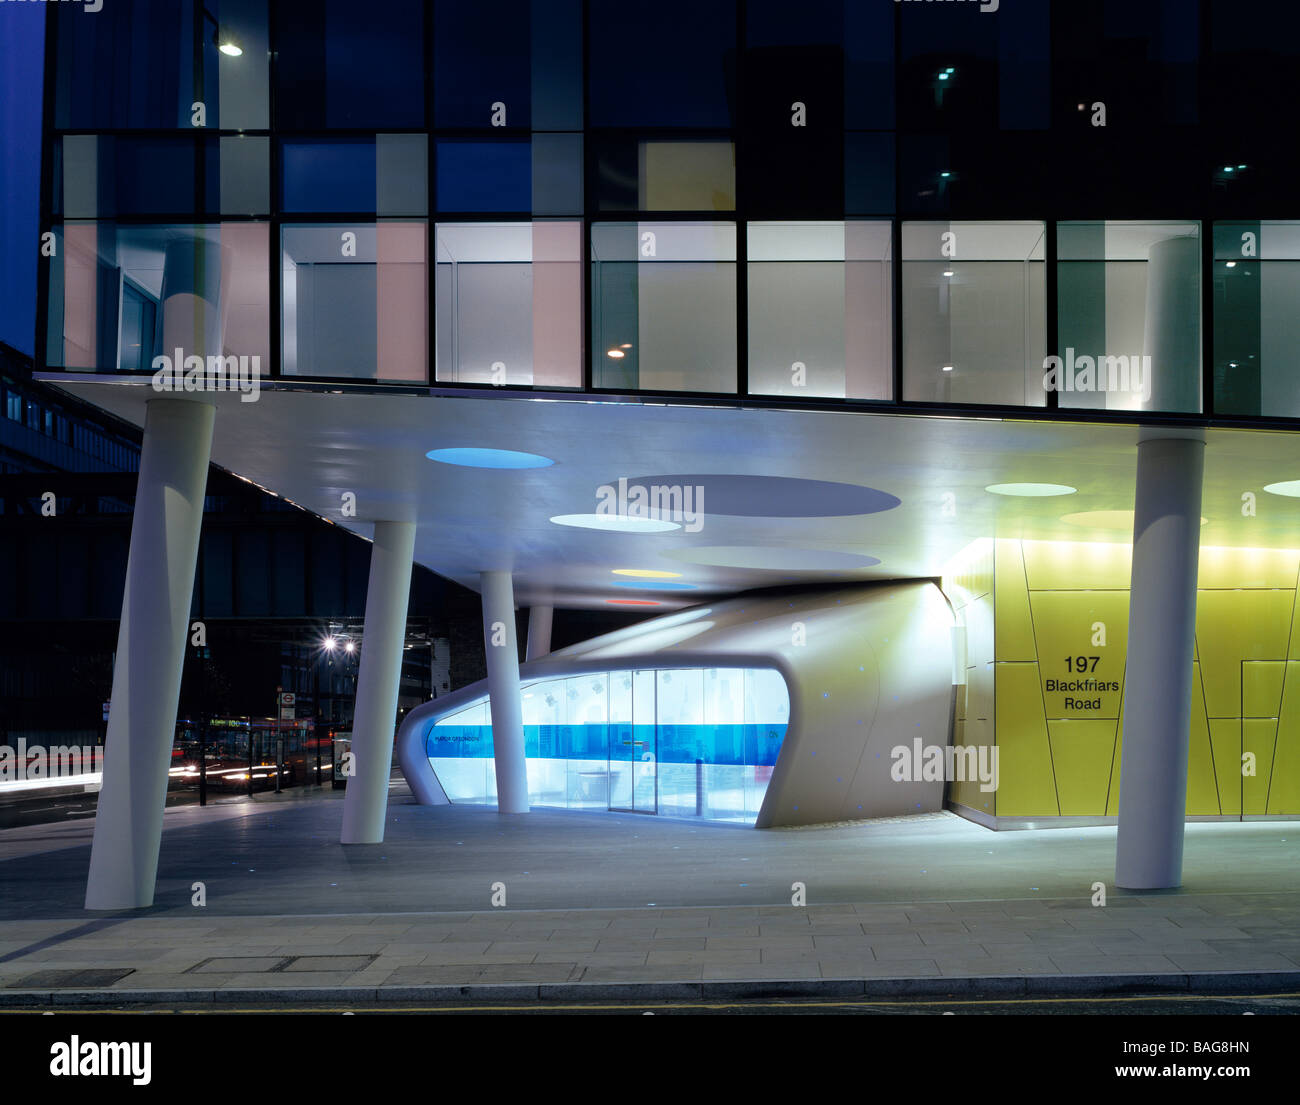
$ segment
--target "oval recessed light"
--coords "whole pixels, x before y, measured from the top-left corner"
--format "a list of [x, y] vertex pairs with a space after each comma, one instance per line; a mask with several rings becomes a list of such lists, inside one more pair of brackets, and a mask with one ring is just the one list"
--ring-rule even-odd
[[625, 355], [622, 349], [616, 348], [607, 351], [607, 356], [614, 359], [622, 359]]
[[231, 57], [237, 57], [242, 56], [242, 48], [232, 42], [224, 42], [219, 47], [220, 52]]
[[617, 514], [571, 514], [554, 516], [549, 519], [553, 524], [578, 528], [615, 532], [638, 533], [660, 533], [680, 529], [679, 523], [659, 519], [635, 517]]
[[1292, 480], [1273, 483], [1265, 486], [1264, 490], [1269, 493], [1280, 496], [1300, 498], [1300, 480]]
[[641, 606], [660, 606], [661, 603], [651, 600], [627, 599], [606, 599], [606, 603], [612, 605]]
[[697, 589], [697, 584], [682, 582], [645, 580], [647, 581], [614, 581], [613, 586], [624, 588], [659, 590], [690, 590]]
[[612, 574], [634, 578], [651, 579], [673, 579], [680, 578], [682, 573], [661, 570], [645, 569], [613, 569]]
[[1077, 489], [1071, 486], [1046, 483], [1005, 483], [986, 486], [985, 491], [999, 495], [1025, 497], [1046, 497], [1064, 495], [1076, 493]]
[[430, 450], [425, 454], [428, 459], [441, 463], [458, 466], [491, 469], [525, 469], [546, 467], [555, 464], [552, 459], [531, 453], [487, 448], [446, 448]]

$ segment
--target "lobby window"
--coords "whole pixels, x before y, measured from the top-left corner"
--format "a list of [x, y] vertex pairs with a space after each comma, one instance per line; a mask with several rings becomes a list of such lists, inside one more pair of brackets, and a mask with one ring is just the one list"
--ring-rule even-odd
[[596, 176], [599, 208], [604, 211], [733, 211], [736, 205], [736, 171], [734, 146], [730, 141], [702, 139], [642, 139], [604, 138], [599, 141], [596, 153]]
[[268, 228], [265, 223], [241, 222], [201, 225], [119, 225], [102, 221], [69, 221], [56, 230], [56, 252], [51, 261], [46, 363], [52, 367], [101, 372], [151, 370], [155, 356], [173, 357], [178, 347], [187, 355], [254, 357], [260, 373], [270, 373]]
[[285, 375], [416, 381], [427, 380], [428, 326], [426, 247], [427, 224], [421, 221], [386, 220], [378, 222], [285, 225], [282, 229], [281, 299], [282, 315], [281, 371]]
[[574, 220], [500, 223], [443, 223], [436, 226], [437, 378], [439, 382], [576, 387], [582, 384], [582, 225]]
[[752, 393], [814, 397], [888, 399], [892, 396], [893, 331], [892, 318], [891, 225], [885, 221], [750, 223], [747, 228], [749, 388]]
[[1045, 225], [1040, 222], [907, 222], [902, 225], [902, 319], [904, 398], [909, 401], [1044, 406], [1043, 363], [1046, 351], [1045, 264]]
[[737, 388], [736, 311], [736, 227], [734, 223], [690, 222], [594, 223], [591, 232], [592, 381], [595, 387], [733, 393]]
[[419, 128], [425, 125], [424, 4], [419, 0], [387, 0], [378, 8], [348, 0], [276, 0], [276, 126], [285, 130]]
[[88, 17], [85, 4], [59, 4], [55, 13], [57, 42], [54, 121], [59, 129], [94, 130], [153, 129], [266, 129], [269, 124], [269, 56], [267, 0], [206, 0], [202, 5], [165, 0], [112, 0]]
[[539, 131], [578, 131], [582, 129], [581, 0], [504, 0], [491, 4], [443, 2], [434, 5], [434, 123], [439, 128], [521, 128]]
[[1062, 222], [1057, 229], [1058, 279], [1058, 349], [1051, 352], [1060, 360], [1056, 387], [1060, 407], [1199, 413], [1201, 409], [1201, 348], [1200, 231], [1197, 222]]
[[1300, 416], [1300, 316], [1295, 309], [1300, 300], [1300, 221], [1220, 222], [1213, 227], [1214, 256], [1212, 273], [1214, 316], [1214, 408], [1216, 413], [1292, 417]]
[[737, 24], [735, 0], [716, 0], [705, 5], [688, 0], [590, 0], [588, 30], [589, 120], [592, 127], [673, 127], [726, 128], [732, 126]]

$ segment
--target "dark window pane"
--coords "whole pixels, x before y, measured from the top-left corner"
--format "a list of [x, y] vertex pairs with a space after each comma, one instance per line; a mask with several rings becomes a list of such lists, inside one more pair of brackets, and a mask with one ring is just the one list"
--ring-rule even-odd
[[434, 120], [437, 127], [485, 127], [491, 125], [499, 103], [504, 106], [506, 126], [523, 127], [530, 126], [530, 50], [529, 21], [530, 0], [498, 0], [490, 5], [443, 1], [436, 5], [434, 37]]
[[438, 141], [436, 151], [437, 210], [447, 212], [530, 212], [532, 205], [531, 171], [532, 167], [530, 143], [526, 140], [498, 140], [447, 139]]
[[196, 125], [195, 102], [204, 105], [198, 126], [256, 130], [268, 126], [268, 55], [266, 0], [210, 0], [202, 7], [173, 0], [113, 0], [88, 17], [85, 4], [63, 4], [58, 7], [55, 124], [63, 129], [191, 129]]
[[386, 0], [379, 9], [349, 0], [280, 0], [276, 7], [277, 28], [276, 111], [277, 126], [286, 129], [349, 128], [418, 128], [425, 124], [424, 14], [421, 0]]
[[737, 22], [734, 0], [723, 0], [702, 4], [688, 0], [591, 0], [589, 20], [589, 115], [592, 126], [657, 126], [729, 127], [732, 121]]
[[54, 181], [54, 212], [67, 218], [102, 218], [120, 215], [151, 215], [168, 216], [216, 213], [220, 194], [219, 146], [217, 136], [137, 137], [123, 136], [71, 135], [58, 140], [59, 153]]
[[893, 133], [850, 133], [845, 135], [845, 178], [844, 189], [846, 214], [889, 214], [895, 210], [895, 139]]

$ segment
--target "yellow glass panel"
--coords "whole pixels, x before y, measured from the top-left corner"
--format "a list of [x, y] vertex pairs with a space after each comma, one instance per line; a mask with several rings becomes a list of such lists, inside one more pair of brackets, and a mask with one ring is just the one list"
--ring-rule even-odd
[[1300, 663], [1287, 663], [1282, 703], [1267, 801], [1267, 812], [1271, 814], [1300, 814]]
[[1118, 720], [1086, 721], [1060, 720], [1048, 722], [1048, 727], [1061, 814], [1065, 816], [1101, 816], [1106, 812], [1113, 754], [1117, 744]]
[[1191, 703], [1191, 722], [1189, 740], [1187, 811], [1188, 815], [1217, 815], [1223, 812], [1220, 805], [1219, 792], [1201, 683], [1200, 664], [1194, 664]]
[[1044, 717], [1037, 665], [1025, 663], [1001, 663], [996, 665], [997, 718], [996, 726], [1000, 781], [997, 796], [997, 813], [998, 817], [1017, 816], [1053, 816], [1059, 814], [1046, 722]]
[[1295, 589], [1300, 563], [1300, 552], [1293, 550], [1246, 548], [1202, 547], [1199, 555], [1198, 585], [1201, 589], [1270, 588]]
[[1023, 541], [1022, 545], [1025, 568], [1030, 590], [1128, 589], [1131, 582], [1131, 549], [1128, 543], [1110, 543], [1075, 541]]
[[1243, 721], [1243, 744], [1242, 753], [1253, 753], [1255, 758], [1253, 775], [1244, 774], [1244, 765], [1239, 758], [1238, 766], [1244, 814], [1261, 815], [1267, 812], [1267, 802], [1269, 786], [1272, 773], [1275, 743], [1278, 733], [1278, 721], [1270, 719], [1248, 719]]
[[[1030, 594], [1047, 717], [1053, 719], [1101, 720], [1118, 718], [1126, 655], [1128, 619], [1128, 592], [1088, 591], [1079, 592], [1045, 591]], [[1091, 643], [1104, 638], [1096, 627], [1104, 627], [1105, 646]]]
[[1248, 661], [1241, 664], [1242, 684], [1242, 707], [1246, 718], [1277, 718], [1280, 709], [1284, 668], [1284, 662], [1279, 661]]
[[995, 608], [995, 637], [996, 659], [1000, 661], [1032, 661], [1036, 658], [1034, 638], [1024, 570], [1019, 541], [999, 539], [996, 543]]
[[1242, 778], [1240, 770], [1242, 747], [1242, 722], [1238, 719], [1216, 719], [1210, 718], [1210, 729], [1215, 775], [1217, 780], [1222, 813], [1226, 815], [1237, 815], [1241, 814]]
[[1292, 615], [1293, 591], [1232, 591], [1210, 590], [1198, 592], [1196, 627], [1198, 654], [1203, 667], [1207, 711], [1210, 718], [1237, 718], [1241, 711], [1241, 661], [1246, 660], [1280, 660], [1285, 658]]

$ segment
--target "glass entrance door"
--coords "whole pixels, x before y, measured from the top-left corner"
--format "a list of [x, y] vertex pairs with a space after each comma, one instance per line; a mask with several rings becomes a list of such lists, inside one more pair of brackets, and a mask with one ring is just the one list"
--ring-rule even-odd
[[657, 812], [657, 732], [655, 671], [634, 671], [615, 674], [611, 681], [610, 692], [609, 761], [611, 810], [653, 814]]

